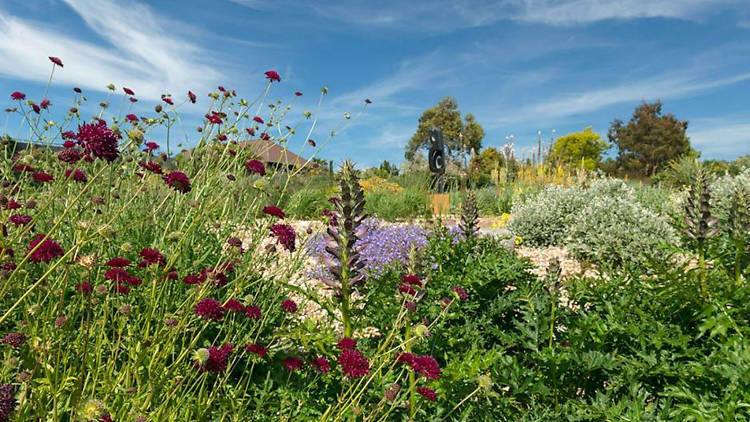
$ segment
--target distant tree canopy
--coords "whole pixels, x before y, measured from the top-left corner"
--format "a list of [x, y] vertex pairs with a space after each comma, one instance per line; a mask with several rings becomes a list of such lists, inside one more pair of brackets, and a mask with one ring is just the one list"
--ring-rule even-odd
[[481, 186], [489, 183], [492, 170], [498, 169], [504, 165], [504, 159], [500, 151], [493, 147], [488, 147], [478, 154], [474, 155], [471, 159], [467, 170], [467, 174], [471, 182], [475, 185]]
[[415, 154], [418, 150], [430, 148], [429, 129], [433, 126], [442, 130], [447, 154], [449, 158], [456, 159], [462, 154], [469, 153], [473, 147], [476, 153], [480, 151], [484, 134], [484, 130], [472, 114], [467, 114], [462, 118], [456, 100], [450, 97], [446, 97], [435, 106], [425, 110], [419, 120], [417, 131], [410, 139], [405, 152], [405, 158], [410, 161], [414, 160]]
[[603, 152], [611, 146], [597, 133], [593, 132], [592, 127], [586, 127], [583, 131], [571, 133], [565, 135], [558, 138], [553, 145], [550, 155], [551, 160], [566, 164], [576, 165], [580, 165], [589, 170], [593, 170], [601, 161]]
[[629, 122], [625, 124], [617, 118], [611, 123], [608, 133], [608, 139], [618, 147], [618, 153], [616, 161], [619, 168], [629, 175], [651, 177], [664, 167], [672, 160], [692, 151], [686, 131], [689, 122], [679, 120], [672, 114], [662, 114], [662, 104], [659, 100], [653, 103], [644, 102], [636, 108]]

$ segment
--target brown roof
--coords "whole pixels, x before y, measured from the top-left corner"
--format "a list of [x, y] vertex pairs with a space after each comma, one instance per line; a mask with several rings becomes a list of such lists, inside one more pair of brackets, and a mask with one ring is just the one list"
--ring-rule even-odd
[[276, 163], [291, 166], [300, 166], [305, 164], [308, 160], [290, 151], [286, 148], [280, 146], [274, 142], [258, 139], [259, 140], [254, 140], [239, 142], [240, 145], [248, 148], [263, 161], [267, 163]]

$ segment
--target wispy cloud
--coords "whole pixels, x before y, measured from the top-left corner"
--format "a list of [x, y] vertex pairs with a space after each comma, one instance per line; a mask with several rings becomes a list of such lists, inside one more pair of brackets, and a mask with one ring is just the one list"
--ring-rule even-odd
[[130, 87], [141, 97], [158, 98], [160, 94], [167, 91], [206, 90], [221, 78], [221, 73], [202, 60], [210, 55], [195, 44], [168, 31], [168, 26], [175, 23], [155, 15], [148, 6], [140, 3], [121, 4], [110, 0], [64, 0], [96, 34], [101, 39], [94, 41], [85, 41], [74, 37], [64, 30], [51, 28], [49, 24], [17, 18], [4, 13], [0, 20], [0, 73], [10, 77], [46, 83], [51, 66], [45, 57], [52, 55], [62, 57], [66, 67], [56, 72], [54, 83], [73, 85], [103, 91], [109, 82]]
[[729, 158], [747, 154], [750, 154], [750, 123], [744, 121], [723, 119], [699, 119], [690, 122], [687, 133], [690, 138], [692, 146], [701, 151], [704, 158]]

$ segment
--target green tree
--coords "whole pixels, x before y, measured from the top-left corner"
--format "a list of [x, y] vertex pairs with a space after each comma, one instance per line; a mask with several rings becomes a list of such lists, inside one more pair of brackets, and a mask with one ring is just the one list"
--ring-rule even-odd
[[611, 146], [597, 133], [593, 132], [592, 127], [586, 127], [583, 131], [579, 132], [570, 133], [558, 138], [553, 145], [552, 150], [550, 155], [550, 159], [561, 163], [572, 165], [580, 165], [589, 170], [593, 170], [601, 161], [603, 152]]
[[447, 156], [455, 160], [460, 156], [473, 150], [478, 153], [481, 149], [481, 143], [484, 136], [484, 130], [472, 114], [468, 114], [462, 119], [456, 100], [450, 97], [446, 97], [435, 106], [426, 110], [419, 119], [418, 128], [409, 141], [405, 153], [405, 158], [410, 161], [414, 159], [416, 152], [421, 149], [426, 149], [430, 147], [429, 132], [430, 127], [436, 127], [442, 130]]
[[664, 167], [672, 160], [692, 151], [686, 131], [689, 122], [678, 120], [672, 113], [662, 115], [662, 104], [659, 100], [653, 103], [644, 102], [636, 108], [629, 122], [625, 124], [617, 118], [611, 123], [608, 133], [608, 139], [618, 147], [617, 161], [620, 168], [628, 174], [635, 176], [644, 176], [651, 177]]
[[482, 186], [490, 183], [492, 170], [502, 168], [504, 161], [502, 154], [495, 147], [490, 147], [485, 149], [480, 153], [473, 156], [470, 161], [467, 172], [470, 182], [476, 186]]

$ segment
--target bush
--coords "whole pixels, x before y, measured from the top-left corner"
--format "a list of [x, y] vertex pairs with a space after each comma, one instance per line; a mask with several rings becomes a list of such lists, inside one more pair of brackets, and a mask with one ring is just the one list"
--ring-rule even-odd
[[429, 196], [425, 191], [411, 187], [399, 192], [379, 191], [366, 194], [366, 205], [365, 209], [368, 214], [390, 221], [401, 219], [424, 217], [429, 217], [432, 211]]
[[320, 218], [322, 214], [323, 209], [331, 207], [327, 200], [328, 196], [326, 191], [317, 189], [313, 189], [303, 188], [290, 196], [287, 207], [290, 215], [297, 218]]
[[562, 245], [567, 237], [569, 228], [576, 215], [585, 204], [586, 200], [583, 190], [577, 187], [568, 188], [557, 185], [553, 185], [548, 187], [532, 199], [514, 204], [511, 210], [513, 217], [509, 223], [509, 227], [513, 232], [522, 237], [525, 244], [533, 246], [539, 246]]

